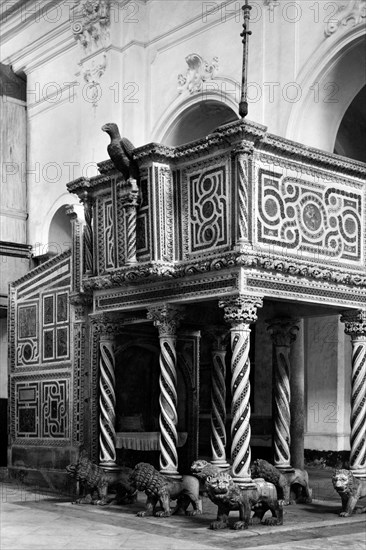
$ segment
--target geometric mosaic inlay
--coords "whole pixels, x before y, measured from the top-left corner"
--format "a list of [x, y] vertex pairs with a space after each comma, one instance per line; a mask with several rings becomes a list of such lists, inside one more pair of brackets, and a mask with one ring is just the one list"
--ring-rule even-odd
[[229, 196], [224, 165], [193, 176], [189, 176], [189, 234], [190, 252], [196, 252], [206, 250], [215, 249], [229, 244]]
[[259, 176], [257, 231], [258, 235], [258, 242], [282, 247], [286, 249], [294, 249], [305, 256], [328, 259], [336, 259], [357, 262], [361, 260], [362, 228], [362, 195], [354, 190], [350, 191], [320, 184], [310, 185], [303, 181], [288, 177], [282, 179], [280, 175], [275, 175], [260, 169]]

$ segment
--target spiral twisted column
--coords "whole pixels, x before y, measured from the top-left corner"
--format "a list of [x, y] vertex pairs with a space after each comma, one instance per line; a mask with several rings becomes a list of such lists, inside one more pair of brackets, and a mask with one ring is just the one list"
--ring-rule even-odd
[[125, 215], [126, 223], [125, 227], [126, 233], [126, 263], [129, 264], [136, 263], [137, 260], [136, 255], [136, 248], [137, 238], [136, 234], [137, 216], [137, 210], [140, 203], [140, 192], [136, 180], [132, 178], [129, 178], [122, 188], [122, 205], [125, 210]]
[[84, 263], [84, 272], [87, 276], [93, 273], [93, 237], [92, 222], [93, 206], [93, 202], [87, 190], [85, 190], [83, 195], [82, 200], [84, 207], [84, 211], [85, 225], [83, 235], [83, 241], [84, 249], [83, 253]]
[[290, 426], [291, 422], [290, 403], [291, 397], [289, 372], [290, 374], [290, 350], [291, 344], [295, 341], [298, 330], [297, 320], [285, 318], [267, 320], [268, 328], [274, 345], [275, 357], [274, 368], [275, 378], [274, 399], [275, 403], [274, 420], [274, 465], [279, 469], [285, 472], [290, 472], [294, 470], [291, 465], [290, 444]]
[[241, 251], [245, 251], [248, 244], [250, 228], [249, 211], [250, 211], [249, 204], [248, 185], [249, 187], [249, 158], [253, 151], [253, 145], [244, 143], [232, 152], [235, 158], [237, 188], [237, 195], [238, 199], [237, 204], [237, 242], [237, 248]]
[[116, 461], [116, 447], [115, 449], [116, 437], [115, 427], [116, 415], [115, 372], [115, 337], [118, 330], [118, 324], [111, 322], [103, 318], [91, 320], [95, 324], [97, 333], [99, 333], [99, 386], [100, 392], [99, 405], [100, 409], [99, 416], [99, 425], [100, 465], [104, 468], [109, 470], [118, 468]]
[[210, 327], [208, 333], [212, 342], [212, 360], [213, 364], [211, 384], [211, 440], [212, 458], [211, 463], [221, 469], [227, 469], [229, 465], [226, 459], [226, 398], [226, 386], [225, 382], [226, 372], [226, 366], [225, 361], [227, 350], [226, 339], [228, 332], [220, 327]]
[[341, 321], [345, 323], [345, 332], [351, 336], [352, 344], [352, 368], [351, 391], [351, 417], [350, 422], [351, 426], [350, 443], [351, 448], [350, 459], [350, 469], [355, 477], [366, 479], [366, 310], [359, 310], [361, 311], [349, 312], [341, 316]]
[[160, 368], [160, 376], [159, 380], [160, 388], [160, 398], [159, 396], [160, 410], [159, 424], [160, 426], [160, 471], [165, 475], [175, 478], [181, 477], [178, 472], [177, 435], [177, 425], [178, 421], [177, 408], [177, 376], [176, 367], [177, 363], [176, 348], [176, 335], [178, 327], [183, 316], [183, 312], [180, 308], [165, 304], [157, 307], [152, 307], [148, 309], [147, 318], [153, 321], [154, 326], [158, 327], [160, 343], [160, 356], [159, 360]]
[[249, 488], [253, 486], [250, 474], [251, 451], [250, 446], [251, 429], [250, 424], [251, 409], [250, 404], [250, 361], [249, 357], [250, 345], [250, 330], [249, 326], [257, 320], [257, 308], [263, 305], [261, 298], [257, 297], [240, 295], [219, 302], [219, 307], [224, 308], [224, 320], [230, 324], [232, 356], [231, 363], [232, 420], [231, 430], [232, 442], [231, 448], [232, 470], [233, 479], [243, 488]]

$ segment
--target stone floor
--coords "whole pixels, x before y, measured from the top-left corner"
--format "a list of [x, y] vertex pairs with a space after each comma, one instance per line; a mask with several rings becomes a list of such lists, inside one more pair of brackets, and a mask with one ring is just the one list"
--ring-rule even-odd
[[[349, 550], [366, 550], [365, 514], [356, 514], [350, 518], [339, 518], [340, 500], [331, 485], [331, 470], [309, 470], [314, 499], [312, 504], [291, 505], [285, 508], [283, 526], [274, 527], [260, 526], [239, 532], [229, 529], [214, 531], [209, 530], [209, 524], [216, 516], [216, 508], [207, 498], [203, 501], [203, 515], [194, 517], [176, 516], [168, 518], [138, 518], [135, 513], [144, 508], [145, 495], [140, 494], [137, 503], [131, 506], [110, 505], [106, 507], [87, 505], [73, 505], [65, 497], [49, 494], [16, 483], [2, 482], [1, 490], [0, 550], [60, 549], [111, 550], [123, 548], [131, 550], [216, 550], [237, 549], [330, 550], [345, 548]], [[232, 512], [233, 520], [236, 514]]]

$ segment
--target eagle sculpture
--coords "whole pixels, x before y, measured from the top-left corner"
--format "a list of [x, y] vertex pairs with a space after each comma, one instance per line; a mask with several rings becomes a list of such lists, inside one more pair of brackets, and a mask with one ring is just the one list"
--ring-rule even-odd
[[126, 181], [130, 178], [138, 179], [139, 173], [137, 162], [133, 158], [134, 145], [126, 138], [121, 138], [121, 136], [117, 124], [113, 123], [107, 123], [102, 126], [102, 130], [106, 132], [110, 137], [111, 141], [107, 148], [107, 151], [116, 169], [120, 171]]

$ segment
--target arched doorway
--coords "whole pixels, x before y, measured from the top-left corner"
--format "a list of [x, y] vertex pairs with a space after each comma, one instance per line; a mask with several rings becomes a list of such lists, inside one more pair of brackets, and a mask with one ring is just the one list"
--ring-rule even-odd
[[335, 144], [334, 153], [354, 159], [366, 163], [366, 87], [365, 85], [355, 97], [348, 108], [339, 126]]
[[232, 122], [238, 119], [238, 115], [227, 105], [217, 100], [207, 99], [208, 100], [198, 102], [188, 107], [175, 119], [163, 137], [162, 142], [167, 145], [176, 146], [204, 137], [215, 130], [219, 126]]

